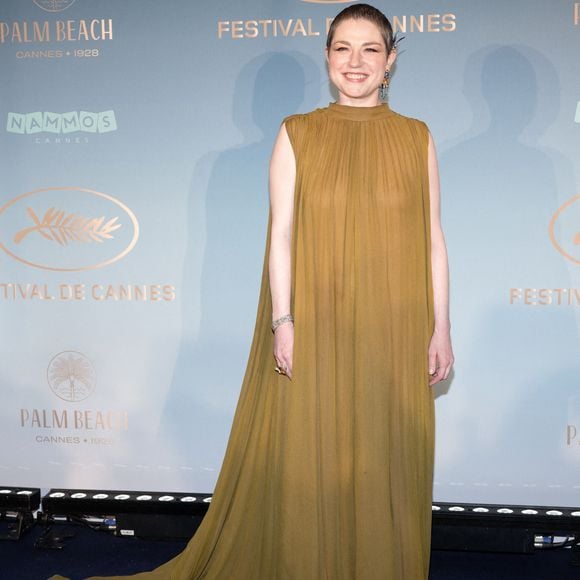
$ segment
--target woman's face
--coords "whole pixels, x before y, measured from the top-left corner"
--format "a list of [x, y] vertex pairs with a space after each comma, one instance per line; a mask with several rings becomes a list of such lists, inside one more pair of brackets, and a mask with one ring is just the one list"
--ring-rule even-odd
[[348, 19], [339, 24], [336, 29], [331, 46], [326, 51], [330, 79], [339, 92], [338, 102], [345, 105], [358, 106], [374, 106], [379, 104], [378, 88], [382, 83], [385, 71], [391, 67], [396, 57], [396, 53], [393, 49], [388, 58], [384, 41], [379, 29], [374, 23], [364, 19]]

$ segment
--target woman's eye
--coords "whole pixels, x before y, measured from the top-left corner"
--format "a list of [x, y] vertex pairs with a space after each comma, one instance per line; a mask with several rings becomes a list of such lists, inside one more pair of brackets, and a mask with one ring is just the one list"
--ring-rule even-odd
[[378, 51], [377, 49], [373, 48], [367, 48], [368, 53], [369, 52], [372, 52], [377, 53]]
[[341, 47], [337, 47], [336, 46], [335, 51], [343, 51], [347, 50], [347, 48], [343, 46]]

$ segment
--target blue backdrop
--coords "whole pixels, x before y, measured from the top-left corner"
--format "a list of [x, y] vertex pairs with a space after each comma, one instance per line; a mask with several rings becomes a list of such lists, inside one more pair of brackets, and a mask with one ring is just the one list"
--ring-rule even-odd
[[[17, 485], [212, 491], [218, 473], [248, 354], [258, 294], [268, 208], [267, 165], [274, 138], [283, 116], [324, 106], [334, 98], [327, 79], [323, 50], [328, 21], [348, 2], [281, 0], [139, 2], [135, 0], [7, 0], [0, 5], [0, 128], [0, 351], [0, 417], [4, 444], [0, 453], [0, 484]], [[575, 505], [580, 499], [580, 156], [580, 79], [577, 54], [580, 47], [580, 4], [571, 0], [456, 1], [396, 0], [378, 2], [403, 37], [389, 99], [394, 110], [427, 121], [438, 145], [442, 178], [443, 218], [450, 253], [453, 337], [457, 361], [451, 385], [436, 387], [438, 424], [435, 495], [438, 500]]]

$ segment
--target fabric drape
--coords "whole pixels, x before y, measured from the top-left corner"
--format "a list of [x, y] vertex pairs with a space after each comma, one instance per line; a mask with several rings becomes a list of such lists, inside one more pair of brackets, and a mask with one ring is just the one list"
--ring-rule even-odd
[[274, 371], [268, 267], [265, 259], [254, 338], [224, 460], [209, 511], [185, 551], [155, 571], [131, 577], [144, 580], [426, 580], [429, 566], [434, 434], [433, 396], [428, 384], [427, 350], [433, 327], [433, 304], [430, 260], [429, 193], [427, 165], [428, 130], [422, 122], [396, 114], [385, 105], [364, 108], [334, 105], [285, 120], [297, 165], [292, 245], [292, 308], [295, 319], [294, 376], [292, 382]]

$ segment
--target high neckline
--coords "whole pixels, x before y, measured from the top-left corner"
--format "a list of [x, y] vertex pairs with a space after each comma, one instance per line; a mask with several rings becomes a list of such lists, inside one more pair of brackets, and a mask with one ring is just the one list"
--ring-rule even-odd
[[344, 105], [336, 103], [330, 103], [328, 109], [329, 112], [334, 116], [355, 121], [365, 121], [383, 119], [388, 117], [394, 114], [387, 104], [381, 104], [369, 107]]

